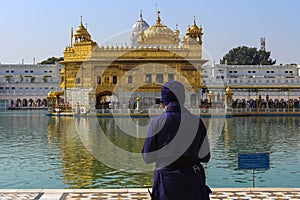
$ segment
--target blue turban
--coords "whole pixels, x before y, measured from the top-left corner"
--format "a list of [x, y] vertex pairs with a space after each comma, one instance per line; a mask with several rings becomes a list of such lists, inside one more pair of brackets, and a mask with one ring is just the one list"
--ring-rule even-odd
[[184, 104], [185, 98], [185, 90], [183, 84], [177, 81], [168, 81], [170, 82], [166, 82], [162, 87], [161, 92], [162, 101], [164, 105], [168, 105], [171, 102], [179, 102], [180, 104]]

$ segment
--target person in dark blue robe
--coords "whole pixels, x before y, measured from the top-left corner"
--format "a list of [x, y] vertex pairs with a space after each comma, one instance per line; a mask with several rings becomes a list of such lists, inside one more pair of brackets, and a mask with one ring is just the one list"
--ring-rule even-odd
[[155, 162], [156, 166], [154, 174], [151, 197], [152, 200], [205, 200], [209, 199], [210, 188], [206, 184], [205, 172], [201, 162], [208, 162], [210, 158], [210, 149], [205, 126], [200, 118], [192, 114], [184, 107], [185, 97], [185, 90], [183, 85], [177, 81], [171, 81], [164, 84], [161, 90], [162, 100], [165, 107], [165, 112], [158, 116], [152, 119], [148, 131], [144, 144], [142, 152], [144, 161], [148, 164]]

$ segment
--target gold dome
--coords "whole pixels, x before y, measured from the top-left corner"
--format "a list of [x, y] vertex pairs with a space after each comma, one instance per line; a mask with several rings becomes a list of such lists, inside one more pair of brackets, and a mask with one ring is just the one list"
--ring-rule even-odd
[[172, 30], [166, 26], [159, 24], [157, 24], [152, 26], [144, 32], [144, 37], [147, 38], [161, 36], [168, 37], [173, 39], [174, 38], [174, 34]]
[[187, 33], [186, 31], [186, 36], [190, 37], [192, 40], [189, 41], [195, 41], [199, 44], [202, 45], [202, 38], [203, 32], [202, 34], [202, 29], [201, 25], [199, 28], [196, 24], [196, 20], [194, 15], [194, 22], [192, 26], [188, 26]]
[[141, 34], [139, 35], [143, 38], [139, 39], [139, 41], [143, 41], [144, 44], [161, 44], [165, 45], [170, 44], [175, 45], [173, 44], [178, 44], [178, 40], [179, 40], [177, 33], [173, 31], [169, 28], [161, 23], [161, 20], [159, 15], [160, 13], [160, 11], [158, 11], [157, 19], [156, 20], [156, 24], [153, 25], [149, 28], [145, 30], [143, 34]]
[[195, 15], [194, 17], [194, 21], [193, 25], [188, 27], [187, 32], [187, 34], [202, 34], [202, 28], [201, 27], [199, 28], [196, 24]]
[[74, 36], [75, 36], [75, 40], [76, 44], [78, 42], [91, 41], [91, 36], [88, 32], [86, 28], [82, 23], [82, 18], [81, 16], [81, 21], [79, 26], [77, 27], [76, 32]]
[[77, 27], [75, 35], [89, 35], [88, 31], [87, 30], [83, 25], [82, 23]]

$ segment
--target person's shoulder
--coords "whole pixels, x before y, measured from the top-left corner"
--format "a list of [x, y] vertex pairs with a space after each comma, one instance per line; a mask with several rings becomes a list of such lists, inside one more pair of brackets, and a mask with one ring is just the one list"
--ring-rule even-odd
[[199, 117], [193, 114], [187, 109], [185, 108], [182, 113], [190, 118], [196, 119], [200, 118]]
[[151, 119], [152, 123], [158, 123], [165, 122], [167, 118], [167, 114], [168, 113], [164, 112], [163, 113], [159, 115], [154, 117]]
[[149, 128], [149, 130], [152, 130], [150, 131], [155, 133], [155, 134], [163, 128], [166, 123], [167, 119], [166, 121], [167, 118], [166, 115], [167, 117], [166, 113], [162, 113], [161, 115], [153, 117], [151, 120]]
[[190, 121], [188, 122], [195, 123], [196, 123], [200, 125], [201, 126], [205, 126], [200, 116], [199, 115], [195, 115], [190, 112], [190, 111], [186, 109], [186, 110], [187, 111], [183, 112], [185, 116], [184, 118], [188, 120]]

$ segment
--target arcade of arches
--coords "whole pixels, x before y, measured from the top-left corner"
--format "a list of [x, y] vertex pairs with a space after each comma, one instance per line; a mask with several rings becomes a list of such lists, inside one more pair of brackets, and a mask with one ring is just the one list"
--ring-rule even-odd
[[[122, 101], [115, 95], [111, 93], [107, 93], [105, 94], [98, 94], [96, 97], [96, 106], [95, 104], [96, 109], [112, 109], [110, 108], [117, 109], [135, 109], [136, 107], [136, 97], [132, 97], [127, 101], [129, 102], [123, 101]], [[146, 109], [160, 105], [161, 105], [162, 102], [160, 97], [153, 98], [145, 97], [141, 97], [140, 99], [139, 97], [140, 105], [141, 107]], [[190, 98], [190, 105], [193, 106], [197, 106], [201, 100], [196, 94], [191, 94]]]

